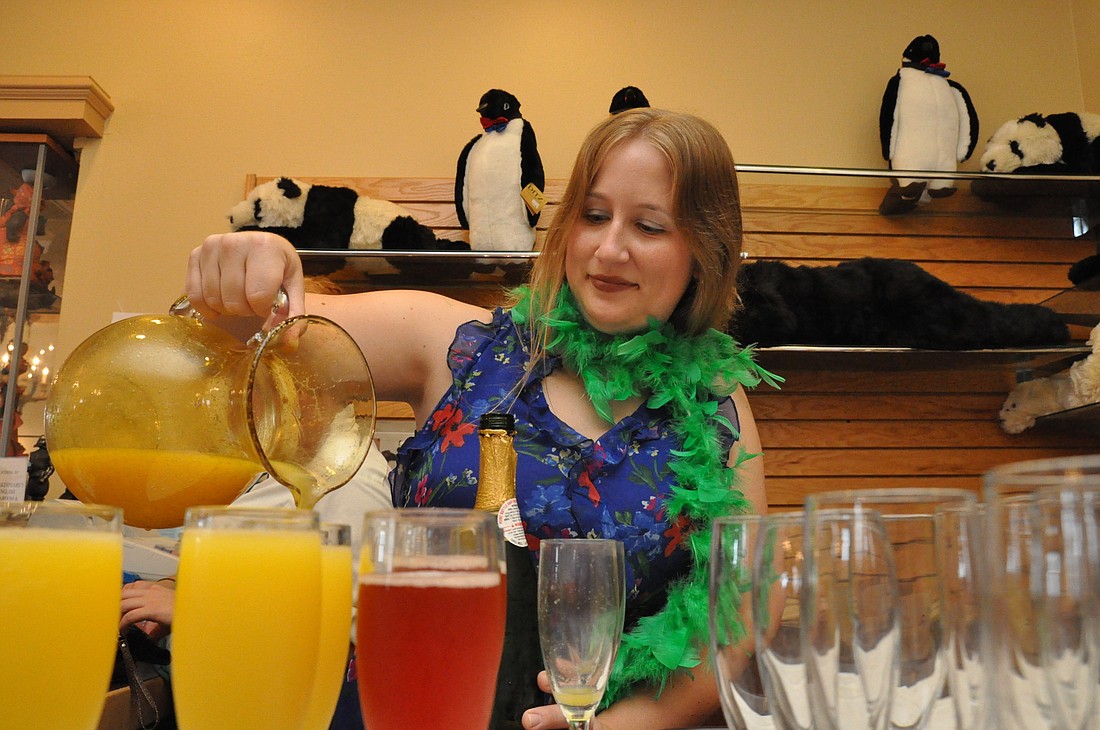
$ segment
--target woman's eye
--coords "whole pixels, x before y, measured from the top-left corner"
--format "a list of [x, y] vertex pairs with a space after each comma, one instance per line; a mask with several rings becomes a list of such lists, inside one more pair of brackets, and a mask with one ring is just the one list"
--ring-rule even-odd
[[665, 229], [654, 224], [644, 221], [639, 221], [636, 226], [644, 233], [651, 235], [657, 235], [665, 232]]
[[595, 210], [587, 210], [582, 215], [583, 220], [589, 223], [599, 223], [608, 220], [607, 214], [601, 211]]

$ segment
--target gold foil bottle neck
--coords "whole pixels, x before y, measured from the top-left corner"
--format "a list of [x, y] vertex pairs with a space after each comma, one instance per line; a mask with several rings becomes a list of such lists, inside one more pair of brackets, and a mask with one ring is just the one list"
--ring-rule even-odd
[[515, 498], [516, 460], [512, 432], [502, 429], [480, 429], [479, 434], [480, 455], [479, 462], [479, 478], [478, 489], [474, 507], [479, 510], [497, 513], [507, 500]]

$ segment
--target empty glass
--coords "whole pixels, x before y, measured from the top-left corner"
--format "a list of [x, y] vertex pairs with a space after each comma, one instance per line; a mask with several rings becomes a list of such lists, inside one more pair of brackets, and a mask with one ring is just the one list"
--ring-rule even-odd
[[[1095, 530], [1096, 512], [1088, 508], [1084, 493], [1100, 490], [1100, 455], [1013, 463], [992, 469], [985, 476], [987, 578], [982, 592], [986, 650], [990, 665], [986, 689], [992, 708], [990, 721], [1007, 730], [1028, 730], [1035, 727], [1080, 727], [1085, 723], [1096, 687], [1095, 623], [1089, 616], [1095, 613], [1096, 546], [1089, 534]], [[1094, 581], [1087, 588], [1082, 581]]]
[[786, 730], [807, 730], [813, 725], [807, 685], [808, 680], [804, 648], [801, 600], [804, 587], [804, 549], [805, 525], [802, 511], [767, 515], [759, 525], [752, 568], [753, 592], [753, 625], [756, 661], [774, 726]]
[[831, 508], [859, 510], [870, 509], [880, 513], [893, 556], [897, 579], [901, 622], [901, 647], [900, 668], [889, 721], [895, 730], [919, 730], [927, 726], [934, 709], [939, 702], [946, 716], [953, 714], [950, 700], [942, 698], [946, 683], [948, 630], [942, 606], [943, 585], [936, 551], [935, 514], [948, 507], [970, 507], [978, 502], [975, 494], [966, 490], [927, 488], [898, 488], [894, 489], [848, 490], [811, 495], [807, 500], [807, 509]]
[[750, 639], [753, 634], [753, 614], [752, 597], [755, 593], [752, 574], [754, 550], [764, 518], [758, 515], [742, 515], [714, 519], [712, 530], [709, 596], [709, 615], [710, 651], [726, 723], [731, 730], [770, 730], [774, 725], [759, 671], [752, 657]]
[[882, 518], [874, 510], [807, 510], [803, 560], [804, 580], [800, 601], [804, 656], [807, 668], [808, 691], [813, 727], [834, 730], [884, 730], [890, 726], [891, 706], [898, 683], [901, 624], [898, 588], [891, 546]]
[[542, 540], [540, 547], [538, 593], [539, 632], [543, 658], [554, 698], [561, 707], [571, 730], [587, 730], [605, 691], [621, 638], [625, 613], [625, 563], [623, 545], [618, 540], [600, 539]]

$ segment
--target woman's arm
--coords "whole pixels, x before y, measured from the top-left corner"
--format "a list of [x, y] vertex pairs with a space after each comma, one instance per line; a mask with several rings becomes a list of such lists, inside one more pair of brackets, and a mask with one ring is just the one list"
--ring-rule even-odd
[[190, 254], [185, 291], [196, 310], [232, 332], [254, 331], [268, 313], [280, 287], [287, 292], [290, 317], [308, 312], [327, 317], [346, 329], [364, 352], [380, 399], [408, 402], [413, 407], [420, 425], [452, 382], [446, 354], [460, 324], [475, 319], [488, 322], [490, 314], [484, 309], [430, 293], [414, 291], [387, 291], [348, 295], [306, 294], [300, 258], [287, 239], [270, 233], [253, 231], [210, 236]]

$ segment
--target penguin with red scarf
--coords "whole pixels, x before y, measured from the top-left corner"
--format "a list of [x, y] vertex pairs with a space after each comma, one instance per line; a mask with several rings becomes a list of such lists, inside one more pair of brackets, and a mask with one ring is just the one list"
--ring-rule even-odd
[[510, 92], [492, 88], [482, 96], [477, 108], [484, 132], [467, 143], [459, 156], [455, 181], [455, 204], [460, 227], [469, 230], [470, 249], [492, 251], [530, 251], [535, 245], [535, 228], [546, 200], [544, 196], [545, 176], [533, 128], [520, 114], [520, 102]]
[[[902, 66], [888, 83], [881, 103], [879, 123], [882, 154], [893, 170], [923, 170], [955, 172], [958, 163], [967, 160], [973, 152], [978, 138], [979, 122], [973, 103], [963, 85], [947, 78], [950, 74], [941, 61], [938, 41], [931, 34], [914, 38], [903, 53]], [[950, 196], [955, 192], [954, 181], [949, 179], [894, 179], [879, 207], [880, 213], [887, 215], [908, 212], [933, 198]]]

